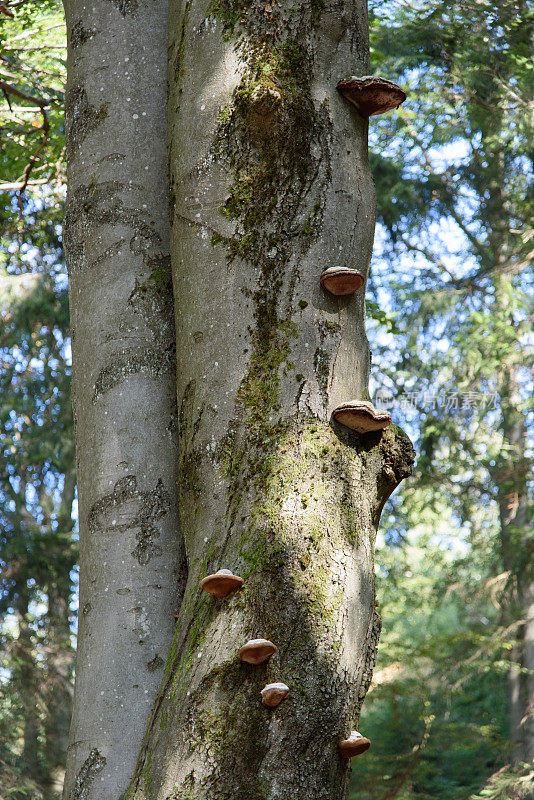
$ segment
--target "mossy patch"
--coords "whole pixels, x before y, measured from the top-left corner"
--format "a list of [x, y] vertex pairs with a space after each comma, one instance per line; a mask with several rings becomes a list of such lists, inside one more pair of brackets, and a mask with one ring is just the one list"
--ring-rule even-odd
[[98, 108], [90, 103], [85, 88], [81, 86], [73, 86], [67, 92], [65, 98], [65, 104], [67, 123], [67, 154], [72, 158], [87, 135], [96, 129], [100, 123], [104, 121], [108, 115], [109, 105], [103, 101]]
[[183, 64], [185, 48], [186, 34], [192, 0], [186, 0], [181, 23], [176, 52], [173, 65], [176, 83], [179, 85], [185, 74]]
[[[252, 346], [247, 371], [236, 394], [237, 413], [217, 453], [223, 473], [229, 480], [230, 507], [239, 505], [239, 494], [253, 483], [258, 488], [269, 475], [272, 457], [288, 426], [280, 417], [279, 397], [281, 376], [291, 372], [294, 365], [289, 360], [291, 341], [299, 333], [291, 318], [294, 312], [292, 298], [298, 266], [292, 263], [297, 241], [299, 251], [304, 253], [320, 232], [322, 220], [322, 194], [328, 168], [321, 170], [321, 157], [325, 150], [326, 121], [316, 110], [310, 92], [310, 63], [305, 50], [298, 41], [270, 42], [257, 33], [237, 42], [244, 62], [243, 77], [232, 98], [221, 110], [213, 149], [218, 158], [224, 160], [234, 177], [219, 213], [235, 223], [234, 234], [227, 239], [214, 235], [212, 245], [224, 244], [229, 263], [238, 258], [259, 270], [258, 286], [252, 294], [254, 305], [254, 327], [250, 330]], [[212, 13], [219, 15], [230, 31], [235, 23], [232, 4], [220, 3], [211, 7]], [[303, 219], [314, 222], [303, 232]]]
[[157, 652], [153, 659], [152, 659], [146, 664], [148, 672], [154, 672], [160, 670], [164, 666], [164, 662]]

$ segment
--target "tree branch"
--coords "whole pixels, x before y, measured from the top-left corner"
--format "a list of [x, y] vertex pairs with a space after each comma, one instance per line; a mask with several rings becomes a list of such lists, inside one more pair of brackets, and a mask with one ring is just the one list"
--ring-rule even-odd
[[434, 719], [434, 715], [431, 715], [425, 719], [425, 727], [420, 742], [414, 748], [412, 757], [405, 771], [401, 776], [400, 780], [396, 787], [387, 793], [383, 798], [383, 800], [393, 800], [398, 794], [409, 778], [418, 759], [424, 747], [429, 736], [431, 725]]
[[50, 126], [46, 109], [50, 102], [42, 98], [33, 96], [0, 79], [0, 89], [6, 95], [13, 95], [27, 101], [35, 103], [39, 108], [43, 118], [42, 130], [43, 132], [43, 138], [41, 143], [36, 150], [30, 157], [27, 165], [19, 179], [21, 185], [19, 190], [18, 201], [19, 209], [21, 218], [23, 213], [22, 204], [22, 196], [28, 184], [29, 178], [41, 152], [45, 148], [48, 141]]

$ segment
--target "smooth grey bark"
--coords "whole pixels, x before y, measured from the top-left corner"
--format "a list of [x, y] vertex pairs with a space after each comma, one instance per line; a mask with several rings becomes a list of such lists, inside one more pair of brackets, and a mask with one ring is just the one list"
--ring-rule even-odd
[[[342, 800], [349, 764], [338, 753], [338, 741], [358, 724], [359, 712], [370, 681], [380, 628], [375, 602], [373, 553], [376, 529], [384, 501], [411, 469], [414, 451], [399, 428], [362, 437], [331, 422], [331, 411], [340, 401], [368, 397], [369, 350], [365, 333], [363, 292], [337, 300], [319, 289], [322, 268], [342, 263], [368, 273], [374, 230], [375, 196], [367, 159], [367, 123], [334, 89], [339, 79], [369, 70], [367, 20], [365, 3], [310, 4], [176, 0], [170, 6], [169, 117], [171, 200], [171, 253], [176, 311], [180, 442], [180, 514], [188, 562], [188, 582], [165, 674], [126, 798], [141, 800], [275, 800]], [[245, 579], [244, 589], [221, 601], [201, 591], [200, 579], [221, 568], [230, 568]], [[238, 650], [249, 638], [269, 638], [279, 650], [267, 664], [252, 666], [238, 661]], [[271, 680], [287, 682], [291, 692], [279, 707], [270, 710], [260, 703], [260, 689]]]
[[169, 649], [184, 578], [183, 553], [177, 511], [177, 463], [175, 377], [175, 340], [170, 282], [165, 119], [166, 94], [165, 77], [167, 6], [165, 0], [65, 0], [68, 37], [68, 82], [66, 95], [68, 192], [64, 234], [70, 285], [73, 361], [73, 399], [76, 431], [80, 534], [80, 609], [75, 693], [64, 795], [68, 800], [117, 800], [127, 786]]

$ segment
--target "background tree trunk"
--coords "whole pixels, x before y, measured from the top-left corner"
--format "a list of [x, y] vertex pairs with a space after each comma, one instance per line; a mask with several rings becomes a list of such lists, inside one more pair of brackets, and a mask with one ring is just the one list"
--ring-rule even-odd
[[[365, 3], [273, 5], [181, 0], [171, 5], [170, 91], [171, 245], [177, 321], [178, 397], [180, 412], [180, 511], [188, 562], [188, 582], [165, 676], [127, 796], [146, 800], [304, 798], [341, 800], [348, 770], [338, 751], [338, 741], [355, 726], [371, 676], [381, 623], [375, 605], [373, 552], [376, 528], [385, 499], [412, 467], [411, 443], [397, 427], [364, 438], [330, 423], [331, 409], [342, 400], [368, 397], [369, 352], [364, 327], [364, 293], [337, 300], [319, 289], [321, 269], [341, 263], [368, 272], [374, 229], [374, 191], [367, 161], [367, 124], [334, 89], [346, 75], [368, 73], [368, 37]], [[245, 579], [245, 589], [219, 602], [199, 589], [200, 579], [219, 568], [230, 568]], [[279, 648], [269, 663], [253, 667], [238, 661], [237, 651], [249, 638], [270, 638]], [[289, 697], [275, 710], [261, 705], [260, 690], [269, 681], [283, 681], [291, 687]]]
[[[44, 696], [45, 710], [45, 721], [44, 730], [45, 738], [46, 796], [56, 798], [61, 793], [65, 774], [65, 763], [68, 741], [68, 733], [72, 707], [72, 676], [75, 653], [71, 644], [70, 610], [71, 584], [70, 574], [74, 566], [74, 553], [71, 549], [70, 556], [64, 556], [59, 563], [60, 569], [54, 568], [56, 562], [52, 562], [47, 584], [48, 608], [47, 633], [46, 684]], [[60, 546], [65, 540], [66, 534], [72, 532], [74, 525], [72, 513], [76, 487], [74, 455], [65, 476], [57, 523]], [[50, 531], [51, 542], [57, 541], [53, 536]]]
[[69, 622], [69, 593], [58, 592], [56, 586], [50, 586], [48, 594], [48, 627], [47, 682], [45, 698], [46, 704], [45, 734], [46, 788], [49, 796], [56, 798], [61, 792], [65, 771], [65, 760], [67, 748], [69, 723], [71, 714], [72, 696], [71, 678], [74, 659], [74, 652], [70, 644], [71, 632]]
[[43, 764], [39, 752], [39, 737], [41, 730], [39, 711], [39, 704], [38, 675], [34, 658], [32, 638], [34, 634], [29, 624], [28, 613], [28, 598], [21, 584], [16, 609], [16, 615], [18, 623], [18, 637], [14, 648], [15, 664], [12, 680], [17, 688], [23, 710], [23, 741], [22, 760], [25, 770], [25, 775], [38, 785], [42, 784], [44, 776]]
[[176, 499], [175, 341], [170, 280], [165, 136], [167, 9], [165, 0], [65, 0], [68, 36], [67, 145], [69, 189], [64, 234], [70, 281], [74, 373], [73, 390], [78, 458], [80, 541], [80, 614], [75, 696], [64, 797], [73, 800], [118, 799], [131, 776], [147, 718], [161, 679], [183, 586], [183, 560]]
[[[499, 512], [503, 565], [510, 575], [504, 598], [503, 609], [505, 621], [509, 626], [520, 619], [510, 656], [511, 666], [507, 678], [508, 702], [510, 722], [510, 739], [514, 760], [528, 762], [534, 760], [534, 587], [531, 560], [531, 552], [528, 543], [529, 530], [527, 485], [529, 465], [526, 455], [527, 437], [525, 418], [520, 408], [521, 403], [515, 365], [503, 364], [499, 390], [502, 412], [502, 431], [506, 446], [495, 471], [495, 475]], [[506, 278], [500, 281], [501, 287]]]

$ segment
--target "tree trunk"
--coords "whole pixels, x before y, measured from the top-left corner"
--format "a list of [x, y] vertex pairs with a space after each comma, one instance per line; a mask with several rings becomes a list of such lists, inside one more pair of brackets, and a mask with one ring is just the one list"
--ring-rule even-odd
[[74, 655], [70, 642], [69, 607], [70, 592], [61, 591], [62, 587], [50, 585], [48, 589], [48, 609], [47, 642], [49, 650], [47, 657], [47, 678], [45, 698], [46, 704], [45, 734], [46, 796], [56, 798], [61, 792], [65, 771], [65, 760], [67, 749], [69, 724], [71, 712], [72, 696], [71, 679]]
[[[45, 735], [46, 797], [57, 798], [61, 793], [65, 772], [65, 763], [68, 741], [68, 733], [72, 702], [72, 689], [71, 682], [74, 659], [74, 653], [71, 643], [70, 617], [69, 606], [71, 595], [71, 571], [74, 565], [74, 549], [54, 565], [48, 578], [47, 594], [48, 598], [48, 615], [46, 631], [47, 657], [47, 672], [46, 689], [44, 698], [46, 711], [45, 726]], [[61, 536], [72, 532], [74, 525], [72, 513], [76, 487], [74, 463], [65, 472], [63, 489], [57, 522], [57, 532]]]
[[520, 371], [524, 368], [524, 357], [516, 337], [516, 318], [510, 307], [510, 299], [516, 290], [508, 266], [514, 261], [511, 249], [509, 211], [505, 196], [506, 174], [503, 150], [494, 150], [498, 132], [503, 130], [502, 113], [492, 117], [494, 129], [485, 131], [483, 136], [488, 162], [493, 164], [493, 180], [489, 182], [490, 199], [487, 205], [489, 241], [494, 260], [495, 319], [500, 320], [502, 361], [498, 378], [503, 448], [491, 473], [496, 488], [499, 511], [501, 551], [504, 569], [510, 574], [502, 604], [504, 623], [509, 626], [521, 620], [510, 656], [510, 668], [507, 678], [509, 730], [513, 761], [534, 761], [534, 576], [531, 552], [528, 487], [530, 465], [527, 455], [527, 430], [519, 384]]
[[525, 419], [520, 409], [521, 402], [515, 364], [503, 364], [499, 387], [502, 415], [502, 429], [505, 446], [494, 474], [498, 495], [501, 542], [504, 568], [510, 573], [504, 604], [505, 622], [509, 625], [517, 620], [521, 620], [510, 656], [511, 665], [507, 680], [510, 735], [514, 760], [528, 762], [534, 761], [534, 585], [532, 572], [531, 551], [528, 545], [529, 530], [527, 485], [529, 466], [526, 456], [527, 434]]
[[178, 523], [175, 382], [175, 339], [170, 281], [165, 137], [167, 8], [165, 0], [65, 0], [68, 36], [67, 147], [69, 185], [64, 234], [70, 283], [73, 360], [73, 398], [77, 439], [80, 536], [80, 616], [75, 695], [64, 796], [70, 800], [118, 799], [130, 779], [147, 718], [163, 674], [184, 580], [183, 551]]
[[18, 597], [16, 611], [16, 616], [18, 624], [18, 635], [14, 650], [14, 667], [12, 681], [17, 690], [23, 710], [24, 725], [23, 730], [23, 739], [22, 762], [25, 776], [35, 782], [36, 786], [43, 786], [44, 774], [39, 741], [41, 730], [41, 724], [39, 714], [39, 707], [38, 674], [34, 656], [34, 651], [32, 639], [34, 633], [28, 622], [28, 599], [22, 587]]
[[[338, 742], [355, 727], [372, 672], [380, 626], [375, 600], [373, 553], [376, 529], [384, 501], [412, 467], [413, 451], [404, 433], [392, 425], [386, 432], [360, 436], [329, 421], [333, 407], [345, 400], [368, 397], [369, 352], [364, 327], [364, 293], [337, 300], [319, 288], [321, 269], [340, 264], [368, 272], [374, 229], [374, 192], [367, 159], [367, 124], [335, 90], [337, 81], [349, 75], [369, 72], [366, 5], [359, 3], [273, 5], [180, 0], [171, 4], [170, 90], [171, 248], [176, 306], [180, 451], [180, 512], [188, 563], [188, 581], [168, 664], [127, 797], [142, 800], [341, 799], [344, 795], [349, 763], [338, 753]], [[225, 567], [245, 578], [244, 590], [218, 601], [199, 588], [202, 577]], [[238, 660], [238, 649], [251, 638], [269, 638], [279, 649], [269, 662], [254, 667]], [[291, 693], [277, 709], [260, 703], [260, 689], [272, 680], [287, 683]]]

